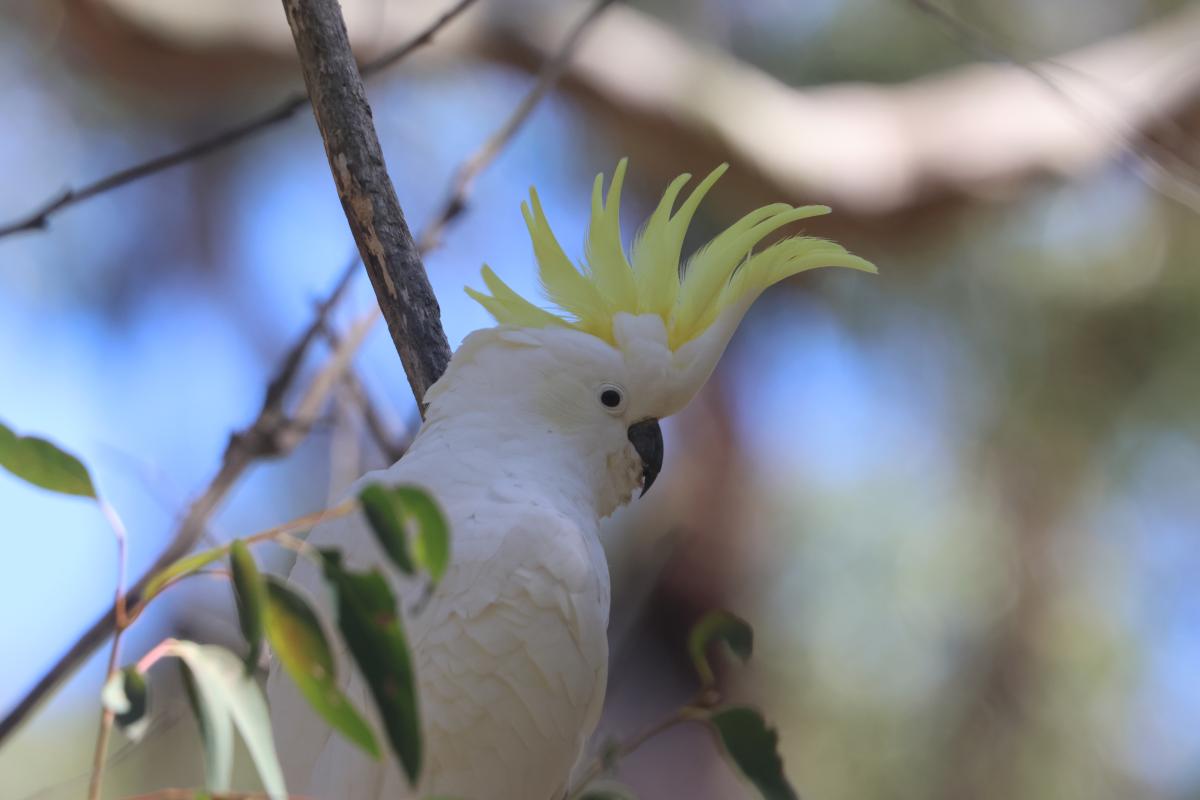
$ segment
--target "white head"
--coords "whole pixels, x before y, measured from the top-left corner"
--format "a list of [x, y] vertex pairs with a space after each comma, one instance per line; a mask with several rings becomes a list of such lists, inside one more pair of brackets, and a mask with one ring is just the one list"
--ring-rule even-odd
[[874, 272], [874, 266], [826, 240], [801, 237], [784, 239], [752, 253], [763, 238], [792, 221], [828, 213], [828, 207], [778, 204], [754, 210], [715, 238], [679, 267], [683, 237], [699, 202], [724, 171], [724, 165], [711, 172], [672, 215], [675, 198], [691, 176], [682, 175], [671, 184], [626, 256], [619, 233], [618, 208], [626, 161], [620, 161], [605, 204], [602, 200], [603, 175], [595, 180], [586, 261], [578, 270], [566, 257], [550, 229], [535, 191], [531, 189], [531, 205], [522, 205], [546, 294], [564, 315], [541, 309], [518, 295], [485, 266], [482, 275], [491, 295], [466, 290], [492, 313], [500, 325], [471, 334], [455, 354], [445, 375], [427, 392], [428, 425], [451, 424], [512, 433], [499, 439], [497, 447], [510, 440], [521, 453], [537, 452], [589, 493], [584, 500], [604, 517], [629, 500], [638, 485], [647, 490], [661, 467], [663, 449], [658, 420], [680, 411], [704, 385], [749, 306], [769, 286], [799, 272], [821, 266], [842, 266]]

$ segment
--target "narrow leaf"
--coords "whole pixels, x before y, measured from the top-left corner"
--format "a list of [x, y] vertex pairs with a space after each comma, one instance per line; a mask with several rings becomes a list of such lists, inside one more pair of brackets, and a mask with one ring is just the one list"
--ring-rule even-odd
[[143, 675], [132, 665], [112, 674], [101, 691], [101, 700], [103, 707], [114, 713], [114, 721], [123, 732], [134, 742], [140, 740], [146, 729], [149, 719], [147, 715], [148, 705], [148, 687]]
[[710, 611], [691, 628], [688, 641], [688, 650], [703, 688], [711, 688], [716, 682], [714, 671], [708, 657], [710, 647], [716, 642], [723, 642], [744, 662], [750, 658], [753, 647], [753, 630], [747, 622], [727, 611]]
[[203, 691], [195, 671], [181, 657], [180, 667], [184, 688], [200, 732], [204, 751], [205, 769], [205, 785], [214, 791], [221, 792], [229, 789], [232, 776], [234, 745], [232, 719], [224, 712], [219, 691], [211, 689]]
[[147, 602], [163, 590], [168, 585], [178, 579], [198, 571], [213, 562], [225, 556], [229, 551], [229, 546], [220, 546], [215, 548], [186, 556], [174, 562], [152, 577], [148, 583], [143, 593], [143, 603]]
[[87, 469], [79, 459], [42, 438], [19, 436], [0, 422], [0, 466], [16, 476], [36, 486], [60, 493], [96, 498], [96, 492]]
[[216, 645], [201, 645], [186, 641], [175, 641], [170, 653], [183, 661], [188, 693], [197, 715], [205, 745], [207, 789], [215, 792], [228, 791], [233, 763], [233, 728], [240, 733], [254, 762], [263, 786], [271, 800], [286, 800], [287, 794], [273, 741], [266, 702], [256, 681], [246, 674], [242, 660], [233, 653]]
[[335, 659], [317, 616], [303, 596], [281, 581], [267, 578], [266, 633], [275, 654], [312, 708], [345, 737], [376, 759], [380, 757], [379, 746], [369, 726], [338, 688]]
[[450, 536], [448, 524], [439, 506], [429, 493], [415, 486], [399, 486], [392, 491], [400, 505], [403, 516], [416, 526], [416, 537], [413, 543], [413, 554], [417, 564], [427, 572], [434, 583], [438, 582], [444, 574], [449, 564], [450, 552]]
[[363, 489], [359, 495], [359, 500], [366, 518], [380, 545], [394, 564], [407, 575], [412, 575], [415, 571], [415, 566], [409, 550], [408, 538], [400, 508], [392, 490], [378, 484], [372, 484]]
[[777, 751], [778, 736], [775, 730], [768, 727], [760, 713], [754, 709], [743, 707], [735, 707], [714, 712], [708, 719], [715, 730], [727, 756], [746, 778], [750, 780], [765, 800], [798, 800], [798, 795], [788, 781], [784, 773], [782, 760]]
[[244, 637], [249, 647], [245, 662], [248, 674], [253, 672], [258, 663], [262, 647], [264, 607], [266, 603], [266, 588], [253, 557], [243, 541], [235, 539], [230, 548], [230, 563], [239, 622]]
[[336, 595], [339, 629], [354, 659], [367, 682], [393, 748], [400, 760], [411, 783], [416, 784], [421, 771], [422, 749], [414, 675], [405, 634], [397, 610], [395, 598], [382, 574], [376, 570], [364, 573], [355, 573], [343, 569], [338, 551], [322, 550], [324, 572]]
[[436, 502], [425, 490], [415, 486], [384, 487], [378, 484], [372, 484], [361, 491], [359, 498], [365, 515], [381, 546], [396, 566], [410, 576], [419, 568], [427, 572], [435, 584], [442, 577], [449, 563], [449, 529], [445, 518]]

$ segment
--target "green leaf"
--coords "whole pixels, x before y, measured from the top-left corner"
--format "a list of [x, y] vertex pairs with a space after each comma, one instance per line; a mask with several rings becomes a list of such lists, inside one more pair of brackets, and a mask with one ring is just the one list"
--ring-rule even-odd
[[215, 645], [201, 645], [186, 641], [172, 641], [169, 650], [170, 654], [179, 658], [185, 666], [186, 687], [198, 720], [205, 746], [207, 789], [217, 792], [228, 791], [232, 772], [234, 747], [233, 732], [235, 728], [241, 735], [253, 760], [266, 792], [272, 800], [286, 800], [287, 793], [273, 742], [267, 705], [257, 682], [245, 672], [243, 661], [230, 651]]
[[359, 501], [369, 524], [382, 548], [395, 565], [406, 574], [410, 575], [415, 572], [415, 566], [409, 551], [407, 533], [404, 526], [399, 506], [390, 490], [378, 484], [372, 484], [363, 489], [359, 495]]
[[253, 672], [258, 663], [262, 647], [264, 607], [266, 603], [266, 588], [253, 557], [243, 541], [235, 540], [230, 545], [230, 563], [239, 622], [244, 638], [250, 647], [245, 660], [247, 672]]
[[79, 459], [42, 438], [19, 436], [0, 422], [0, 465], [14, 475], [36, 486], [60, 493], [97, 498], [95, 489], [87, 469]]
[[753, 647], [753, 629], [747, 622], [727, 611], [711, 611], [704, 615], [691, 629], [688, 641], [688, 650], [703, 688], [709, 688], [715, 685], [716, 678], [707, 653], [714, 642], [723, 642], [744, 662], [750, 658]]
[[399, 501], [404, 515], [417, 526], [417, 534], [413, 546], [413, 554], [419, 566], [427, 572], [434, 583], [440, 581], [449, 565], [450, 553], [450, 536], [448, 524], [439, 506], [429, 493], [415, 486], [399, 486], [392, 491]]
[[736, 766], [754, 785], [765, 800], [798, 800], [798, 795], [789, 783], [784, 773], [782, 760], [777, 751], [778, 736], [775, 730], [768, 727], [760, 713], [754, 709], [743, 707], [735, 707], [713, 712], [708, 719], [715, 730], [726, 754]]
[[449, 528], [445, 518], [436, 502], [428, 492], [416, 486], [383, 487], [377, 483], [364, 488], [359, 496], [365, 515], [383, 549], [396, 566], [406, 574], [412, 574], [419, 568], [427, 572], [434, 583], [440, 580], [449, 564]]
[[422, 750], [414, 674], [405, 634], [397, 610], [395, 598], [382, 574], [376, 570], [364, 573], [355, 573], [343, 569], [338, 551], [322, 549], [325, 576], [332, 586], [336, 597], [339, 629], [354, 659], [367, 682], [393, 748], [400, 760], [411, 783], [416, 784], [420, 774]]
[[337, 686], [336, 664], [329, 644], [317, 616], [303, 596], [281, 581], [267, 577], [266, 633], [276, 656], [308, 702], [323, 718], [348, 739], [376, 759], [380, 758], [380, 750], [373, 732]]
[[183, 557], [174, 562], [152, 577], [147, 584], [142, 596], [142, 603], [147, 602], [163, 590], [168, 585], [178, 579], [196, 572], [213, 562], [225, 556], [229, 551], [229, 546], [221, 546]]
[[104, 708], [114, 713], [114, 720], [120, 729], [133, 741], [139, 741], [145, 732], [149, 719], [147, 715], [148, 705], [148, 687], [143, 675], [132, 665], [111, 675], [101, 692], [101, 701]]

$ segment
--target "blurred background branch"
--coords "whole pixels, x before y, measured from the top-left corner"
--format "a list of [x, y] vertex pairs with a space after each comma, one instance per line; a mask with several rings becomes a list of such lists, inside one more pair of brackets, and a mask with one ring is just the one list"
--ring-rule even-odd
[[[289, 119], [309, 104], [308, 93], [299, 92], [289, 96], [274, 107], [244, 122], [170, 153], [113, 173], [74, 189], [70, 189], [19, 219], [0, 225], [0, 238], [17, 233], [45, 229], [52, 216], [69, 207], [192, 160], [201, 158], [230, 146]], [[431, 24], [405, 43], [386, 53], [363, 64], [359, 71], [364, 78], [385, 70], [401, 61], [417, 49], [432, 42], [436, 34], [467, 9], [476, 0], [458, 0]]]
[[[821, 198], [841, 212], [879, 217], [947, 201], [1008, 196], [1033, 179], [1085, 174], [1126, 150], [1145, 157], [1155, 187], [1170, 177], [1172, 195], [1195, 198], [1200, 157], [1195, 130], [1168, 138], [1165, 132], [1182, 130], [1195, 115], [1200, 94], [1200, 54], [1193, 45], [1200, 36], [1200, 9], [1193, 5], [1141, 29], [1037, 63], [972, 64], [893, 86], [857, 83], [828, 87], [793, 87], [713, 47], [702, 46], [644, 12], [623, 5], [600, 26], [574, 62], [567, 85], [634, 153], [669, 177], [690, 164], [726, 160], [742, 165], [740, 184], [755, 197]], [[495, 56], [522, 64], [543, 54], [564, 22], [550, 13], [537, 24], [501, 26], [492, 45]], [[978, 35], [968, 39], [958, 19], [930, 3], [913, 3], [955, 23], [954, 35], [969, 48], [980, 48]]]

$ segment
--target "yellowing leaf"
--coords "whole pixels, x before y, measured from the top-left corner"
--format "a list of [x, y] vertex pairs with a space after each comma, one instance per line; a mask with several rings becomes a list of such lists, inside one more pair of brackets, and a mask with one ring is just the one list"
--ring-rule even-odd
[[715, 684], [715, 675], [708, 657], [709, 648], [716, 642], [723, 642], [743, 661], [748, 660], [752, 652], [753, 644], [753, 630], [747, 622], [727, 611], [711, 611], [700, 619], [691, 629], [688, 640], [688, 650], [703, 687], [708, 688]]
[[236, 540], [230, 545], [230, 563], [239, 622], [244, 637], [249, 647], [245, 662], [248, 672], [253, 672], [258, 662], [262, 647], [264, 607], [266, 603], [266, 588], [253, 557], [244, 542]]
[[312, 708], [345, 737], [377, 760], [380, 755], [379, 746], [369, 726], [338, 688], [335, 661], [318, 617], [303, 596], [279, 580], [267, 578], [266, 633], [275, 654]]

